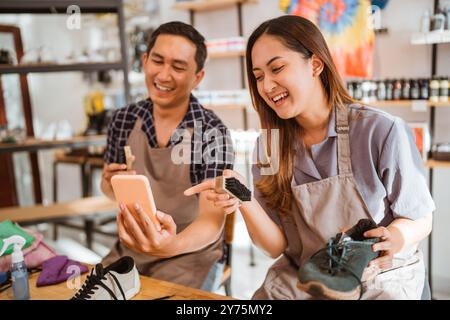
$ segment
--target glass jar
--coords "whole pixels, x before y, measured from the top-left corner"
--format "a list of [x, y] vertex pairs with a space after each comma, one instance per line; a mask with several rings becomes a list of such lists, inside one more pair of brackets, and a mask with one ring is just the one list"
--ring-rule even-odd
[[394, 80], [393, 81], [393, 100], [401, 100], [402, 96], [402, 84], [400, 80], [398, 79]]
[[434, 77], [433, 77], [430, 82], [430, 91], [429, 100], [433, 102], [437, 102], [439, 101], [440, 89], [440, 82], [438, 78]]
[[420, 98], [422, 100], [428, 100], [429, 98], [429, 79], [424, 78], [419, 80]]
[[382, 101], [386, 100], [386, 86], [384, 81], [377, 81], [377, 89], [376, 94], [377, 100]]
[[448, 77], [442, 77], [440, 81], [440, 94], [439, 94], [441, 103], [442, 102], [448, 102], [449, 98], [449, 82]]
[[411, 89], [409, 80], [407, 79], [401, 79], [402, 91], [402, 99], [405, 100], [410, 100], [410, 89]]
[[393, 85], [393, 81], [389, 79], [387, 79], [385, 83], [386, 89], [386, 100], [393, 100], [393, 92], [394, 88]]

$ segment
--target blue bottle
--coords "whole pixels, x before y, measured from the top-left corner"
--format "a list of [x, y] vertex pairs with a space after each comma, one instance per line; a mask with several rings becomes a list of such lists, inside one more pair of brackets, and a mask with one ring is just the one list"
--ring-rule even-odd
[[11, 256], [12, 260], [11, 269], [11, 276], [13, 292], [15, 300], [27, 300], [30, 298], [29, 289], [28, 273], [27, 268], [25, 264], [23, 254], [21, 250], [25, 243], [25, 240], [22, 236], [15, 235], [3, 240], [3, 247], [0, 251], [0, 257], [12, 243], [14, 250]]

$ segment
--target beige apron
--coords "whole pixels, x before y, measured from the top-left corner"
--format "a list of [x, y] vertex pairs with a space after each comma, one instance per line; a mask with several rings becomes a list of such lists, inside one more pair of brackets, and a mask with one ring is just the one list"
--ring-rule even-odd
[[[145, 175], [149, 180], [156, 204], [157, 209], [172, 216], [177, 226], [177, 233], [182, 232], [198, 215], [198, 197], [185, 197], [183, 191], [192, 186], [190, 176], [190, 164], [174, 164], [171, 158], [172, 148], [150, 148], [145, 132], [141, 129], [143, 122], [139, 117], [127, 141], [130, 146], [136, 158], [134, 165], [137, 174]], [[222, 257], [223, 251], [223, 234], [217, 241], [198, 251], [169, 258], [162, 258], [136, 252], [126, 247], [118, 240], [110, 253], [101, 262], [106, 265], [125, 255], [132, 256], [135, 260], [139, 272], [144, 275], [196, 288], [201, 288], [212, 266]]]
[[[297, 289], [297, 271], [315, 252], [324, 247], [328, 239], [334, 236], [343, 229], [347, 229], [357, 223], [359, 219], [371, 217], [362, 197], [357, 188], [352, 172], [350, 149], [348, 117], [348, 110], [336, 108], [336, 130], [338, 138], [338, 175], [315, 182], [297, 185], [293, 176], [291, 186], [295, 202], [293, 206], [292, 214], [280, 217], [287, 241], [287, 247], [283, 256], [276, 261], [269, 271], [262, 286], [255, 293], [252, 299], [313, 299], [310, 295]], [[394, 267], [363, 282], [363, 294], [362, 299], [420, 299], [423, 288], [425, 272], [422, 254], [417, 248], [411, 248], [395, 255], [394, 260]]]

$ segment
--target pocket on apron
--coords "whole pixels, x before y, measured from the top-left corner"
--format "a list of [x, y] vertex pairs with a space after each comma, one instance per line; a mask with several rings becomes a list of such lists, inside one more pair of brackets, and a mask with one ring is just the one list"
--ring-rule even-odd
[[364, 300], [419, 300], [421, 297], [424, 285], [425, 275], [425, 268], [422, 253], [421, 251], [417, 251], [404, 265], [382, 272], [372, 279], [362, 284], [364, 292], [362, 298]]

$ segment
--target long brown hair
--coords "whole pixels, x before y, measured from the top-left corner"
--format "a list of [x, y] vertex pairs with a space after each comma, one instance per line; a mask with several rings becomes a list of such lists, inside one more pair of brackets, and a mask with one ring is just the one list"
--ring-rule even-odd
[[[279, 129], [279, 147], [278, 156], [280, 154], [278, 174], [270, 175], [262, 175], [256, 186], [261, 193], [269, 208], [276, 209], [282, 214], [289, 214], [291, 210], [292, 200], [291, 182], [293, 174], [296, 137], [300, 136], [301, 129], [294, 118], [283, 120], [270, 108], [259, 94], [257, 88], [256, 80], [252, 71], [253, 67], [251, 56], [253, 47], [258, 38], [265, 34], [279, 38], [287, 48], [302, 54], [304, 59], [308, 59], [315, 55], [323, 62], [324, 68], [320, 75], [321, 82], [327, 97], [329, 107], [335, 106], [341, 108], [354, 101], [349, 95], [338, 73], [325, 40], [320, 31], [312, 22], [302, 17], [286, 15], [264, 22], [253, 32], [248, 41], [246, 52], [246, 67], [249, 86], [253, 104], [260, 118], [261, 127], [269, 132], [273, 129]], [[264, 147], [265, 154], [271, 156], [270, 142]]]

